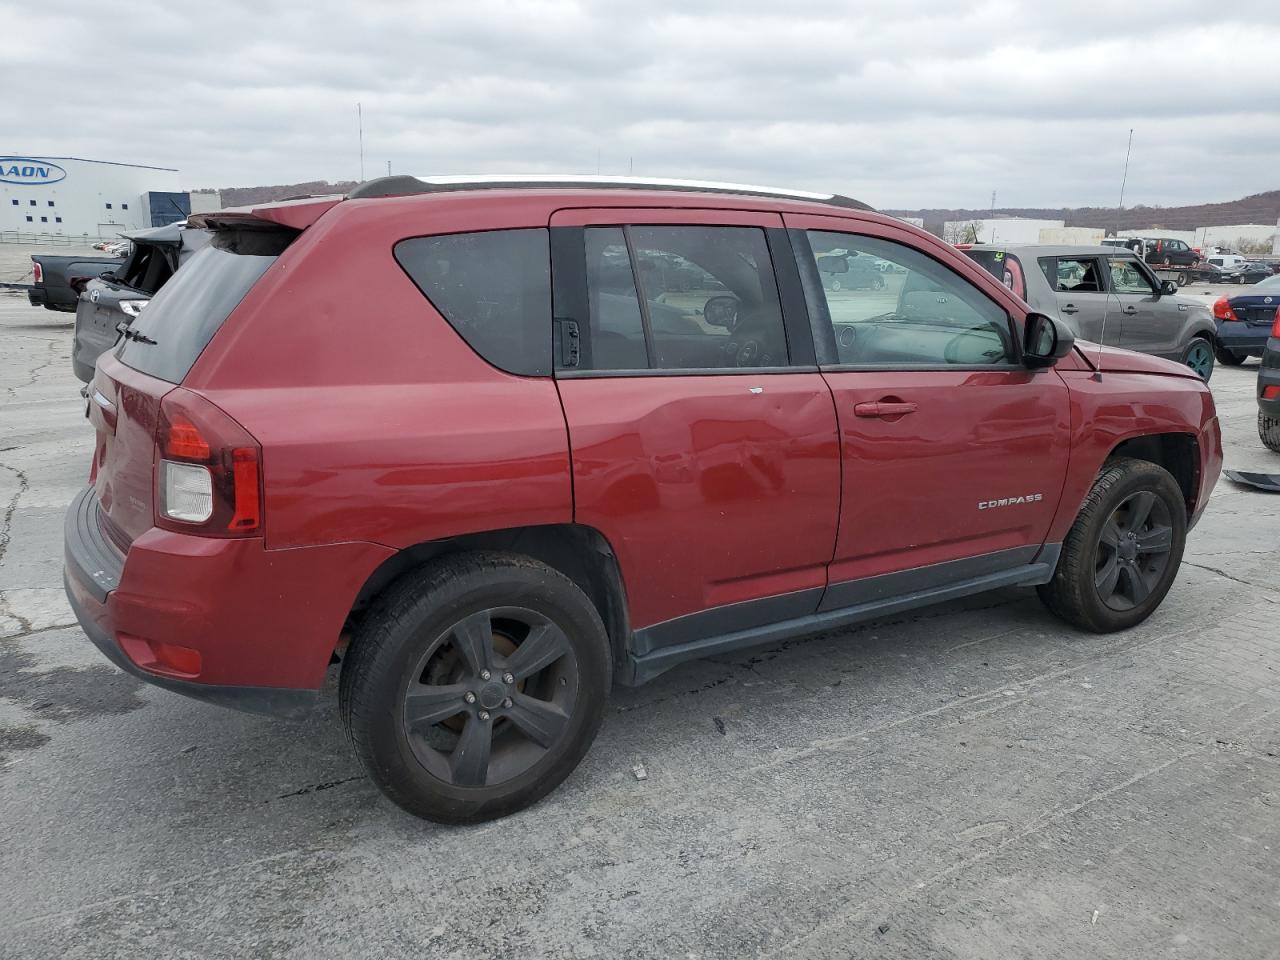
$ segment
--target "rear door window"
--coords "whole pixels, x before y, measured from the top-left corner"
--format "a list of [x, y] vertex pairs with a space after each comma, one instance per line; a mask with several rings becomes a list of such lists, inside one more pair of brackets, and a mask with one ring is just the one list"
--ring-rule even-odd
[[1054, 290], [1061, 293], [1102, 293], [1104, 289], [1097, 258], [1058, 257], [1058, 258], [1040, 258], [1039, 262], [1042, 271]]
[[787, 366], [789, 356], [775, 277], [764, 230], [753, 227], [705, 226], [640, 226], [594, 227], [586, 229], [587, 283], [591, 315], [591, 368], [599, 370], [655, 369], [676, 371]]
[[551, 374], [552, 325], [548, 230], [542, 228], [487, 231], [414, 238], [401, 241], [394, 248], [395, 260], [459, 335], [488, 363], [509, 373], [528, 376], [546, 376]]
[[220, 235], [196, 254], [164, 285], [132, 323], [129, 337], [123, 338], [115, 348], [115, 356], [126, 365], [145, 374], [173, 383], [181, 383], [197, 358], [233, 310], [277, 258], [296, 233], [279, 231], [229, 231]]

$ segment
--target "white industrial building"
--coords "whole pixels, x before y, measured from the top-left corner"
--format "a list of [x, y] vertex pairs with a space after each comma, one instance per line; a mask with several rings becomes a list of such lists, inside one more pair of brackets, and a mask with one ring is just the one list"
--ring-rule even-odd
[[950, 243], [986, 243], [1031, 244], [1039, 243], [1041, 229], [1062, 229], [1066, 222], [1060, 219], [1052, 220], [1015, 217], [995, 217], [960, 221], [946, 221], [943, 225], [942, 239]]
[[173, 169], [64, 157], [0, 156], [0, 240], [39, 236], [64, 237], [70, 239], [112, 237], [122, 231], [162, 225], [183, 219], [190, 213], [190, 195], [178, 189], [178, 171]]

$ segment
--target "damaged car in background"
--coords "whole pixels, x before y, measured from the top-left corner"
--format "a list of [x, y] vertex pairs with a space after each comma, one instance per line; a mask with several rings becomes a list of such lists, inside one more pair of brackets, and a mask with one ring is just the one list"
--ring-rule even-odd
[[132, 253], [118, 270], [82, 280], [76, 285], [79, 291], [72, 354], [72, 364], [76, 377], [86, 384], [92, 380], [98, 356], [113, 345], [155, 294], [193, 253], [208, 243], [208, 231], [187, 228], [184, 221], [161, 227], [133, 232], [125, 235], [132, 243]]

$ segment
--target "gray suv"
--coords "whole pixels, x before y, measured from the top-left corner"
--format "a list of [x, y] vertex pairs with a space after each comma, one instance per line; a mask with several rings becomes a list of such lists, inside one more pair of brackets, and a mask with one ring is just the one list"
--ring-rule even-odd
[[1181, 361], [1208, 381], [1214, 366], [1215, 325], [1210, 311], [1202, 304], [1177, 296], [1174, 283], [1159, 280], [1142, 260], [1129, 249], [1112, 246], [976, 245], [961, 250], [1030, 304], [1036, 310], [1061, 321], [1081, 339]]

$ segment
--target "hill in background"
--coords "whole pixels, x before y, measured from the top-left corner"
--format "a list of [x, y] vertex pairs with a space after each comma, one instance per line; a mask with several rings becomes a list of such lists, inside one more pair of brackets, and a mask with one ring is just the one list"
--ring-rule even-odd
[[[1162, 228], [1174, 230], [1191, 230], [1198, 227], [1243, 224], [1275, 224], [1280, 217], [1280, 189], [1254, 195], [1230, 202], [1173, 207], [1152, 207], [1140, 205], [1128, 208], [998, 208], [993, 212], [997, 216], [1063, 219], [1067, 226], [1100, 227], [1110, 231], [1130, 229]], [[227, 187], [220, 190], [223, 206], [228, 207], [268, 202], [309, 195], [345, 194], [357, 184], [353, 181], [312, 181], [302, 183], [253, 187]], [[963, 221], [987, 218], [993, 213], [990, 209], [948, 209], [932, 208], [915, 210], [895, 209], [883, 211], [892, 215], [923, 218], [926, 229], [940, 235], [944, 221]]]
[[[996, 208], [994, 216], [1024, 217], [1043, 219], [1063, 219], [1067, 226], [1103, 228], [1113, 232], [1131, 229], [1161, 228], [1173, 230], [1192, 230], [1199, 227], [1245, 224], [1275, 224], [1280, 216], [1280, 190], [1253, 195], [1231, 202], [1172, 207], [1146, 206], [1140, 205], [1128, 208]], [[988, 218], [994, 213], [988, 209], [936, 209], [886, 210], [890, 215], [922, 218], [926, 229], [940, 235], [944, 221], [964, 221]]]

